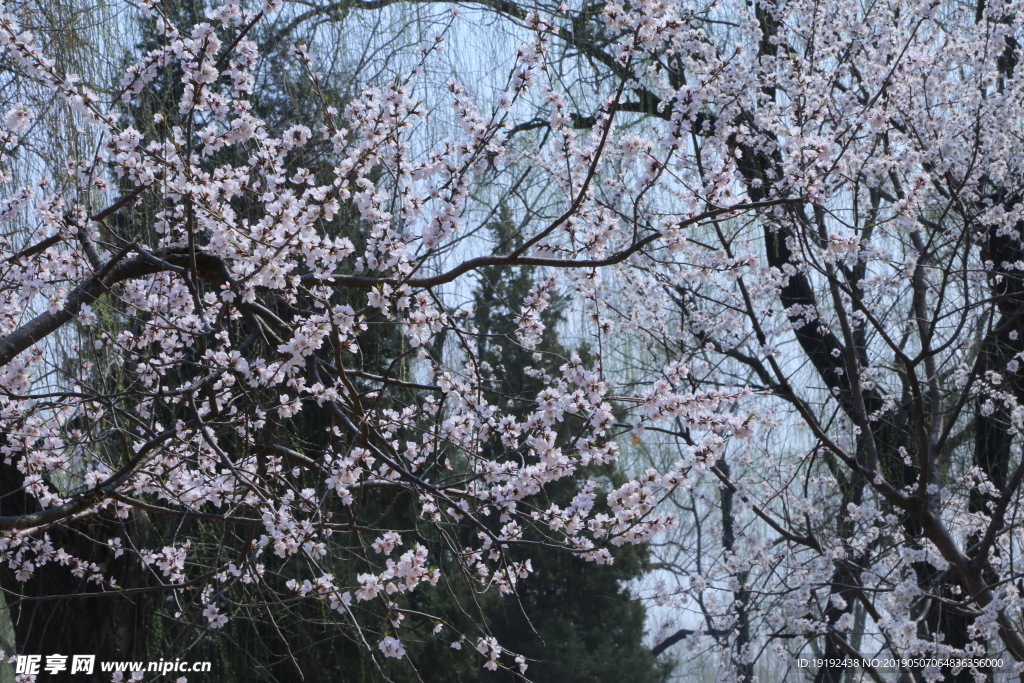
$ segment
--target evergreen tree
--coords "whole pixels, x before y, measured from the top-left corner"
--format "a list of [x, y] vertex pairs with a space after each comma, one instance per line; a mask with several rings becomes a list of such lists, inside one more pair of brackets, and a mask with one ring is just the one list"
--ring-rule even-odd
[[[488, 606], [487, 617], [495, 636], [508, 648], [532, 660], [527, 676], [537, 683], [578, 683], [606, 681], [648, 683], [666, 679], [671, 665], [657, 662], [643, 643], [645, 608], [631, 599], [625, 584], [641, 575], [646, 565], [646, 553], [635, 545], [613, 549], [614, 565], [596, 565], [556, 550], [531, 551], [534, 574], [518, 585], [517, 600], [500, 601]], [[492, 373], [492, 391], [512, 398], [507, 412], [522, 417], [534, 407], [528, 404], [546, 384], [541, 374], [555, 374], [571, 355], [558, 336], [568, 302], [556, 295], [541, 315], [544, 328], [536, 347], [528, 350], [516, 339], [517, 317], [536, 280], [535, 268], [492, 266], [481, 270], [482, 284], [475, 294], [474, 323], [478, 330], [477, 362]], [[608, 485], [622, 482], [612, 467], [591, 467], [545, 490], [552, 499], [536, 503], [540, 509], [553, 502], [566, 507], [589, 478]], [[497, 220], [488, 227], [503, 254], [521, 245], [520, 234], [507, 207], [502, 206]], [[560, 430], [566, 434], [579, 425], [568, 415]], [[488, 442], [484, 456], [491, 459], [500, 443]], [[486, 681], [510, 678], [506, 672], [486, 675]], [[578, 355], [589, 355], [584, 347]]]

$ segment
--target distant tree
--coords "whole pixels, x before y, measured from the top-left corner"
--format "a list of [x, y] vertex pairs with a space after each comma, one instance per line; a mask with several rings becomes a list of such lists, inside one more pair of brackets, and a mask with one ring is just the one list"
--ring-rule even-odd
[[[642, 547], [630, 546], [613, 550], [614, 564], [605, 568], [548, 548], [527, 553], [536, 580], [520, 585], [514, 601], [492, 602], [484, 614], [495, 636], [510, 649], [531, 659], [530, 679], [539, 683], [620, 681], [624, 683], [654, 683], [665, 678], [672, 667], [666, 663], [658, 664], [645, 643], [645, 608], [631, 597], [627, 584], [639, 578], [645, 569], [646, 552]], [[474, 294], [472, 335], [476, 337], [475, 359], [485, 379], [485, 385], [508, 415], [525, 420], [534, 408], [534, 401], [523, 398], [541, 395], [547, 385], [571, 359], [590, 356], [585, 348], [571, 353], [560, 338], [569, 301], [562, 295], [553, 295], [539, 318], [542, 330], [528, 346], [517, 338], [520, 314], [539, 280], [535, 268], [494, 265], [479, 269], [480, 285]], [[551, 503], [564, 507], [572, 505], [575, 496], [602, 496], [626, 479], [611, 465], [583, 468], [547, 488], [545, 497], [534, 504], [540, 513]], [[488, 228], [497, 253], [519, 249], [525, 239], [510, 210], [503, 205]], [[566, 439], [583, 426], [582, 421], [568, 417], [555, 428], [559, 438]], [[482, 448], [484, 457], [493, 458], [501, 454], [501, 440], [493, 439]], [[528, 533], [526, 537], [539, 542], [543, 537]]]

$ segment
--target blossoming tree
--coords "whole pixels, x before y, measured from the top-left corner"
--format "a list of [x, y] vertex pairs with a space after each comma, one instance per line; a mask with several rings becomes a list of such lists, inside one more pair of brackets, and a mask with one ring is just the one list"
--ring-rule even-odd
[[[509, 109], [531, 89], [543, 67], [546, 27], [540, 22], [504, 97], [486, 116], [453, 82], [450, 92], [466, 137], [412, 158], [408, 138], [426, 113], [409, 98], [415, 75], [364, 93], [315, 132], [300, 123], [273, 135], [249, 111], [257, 49], [245, 35], [275, 7], [248, 9], [229, 3], [210, 13], [210, 21], [181, 32], [153, 5], [164, 43], [127, 70], [114, 100], [105, 101], [42, 53], [11, 13], [3, 16], [5, 60], [68, 104], [101, 143], [95, 157], [66, 160], [70, 182], [43, 177], [10, 190], [2, 215], [11, 226], [4, 368], [9, 369], [4, 451], [11, 493], [6, 504], [4, 559], [14, 579], [30, 587], [36, 575], [57, 568], [91, 585], [79, 597], [165, 590], [179, 602], [182, 632], [225, 625], [233, 595], [245, 593], [322, 601], [375, 657], [403, 659], [402, 621], [424, 622], [436, 636], [477, 649], [487, 669], [528, 667], [481, 629], [469, 633], [399, 602], [403, 594], [439, 581], [441, 561], [415, 540], [432, 533], [480, 587], [511, 594], [531, 563], [509, 559], [509, 548], [536, 544], [561, 547], [598, 563], [610, 561], [607, 543], [641, 542], [669, 522], [651, 510], [662, 489], [660, 479], [632, 483], [614, 492], [609, 514], [596, 514], [592, 485], [565, 506], [537, 507], [544, 485], [616, 456], [613, 410], [597, 368], [570, 357], [526, 420], [505, 417], [487, 394], [470, 355], [446, 368], [428, 350], [435, 335], [459, 328], [460, 311], [448, 311], [437, 292], [487, 264], [588, 268], [588, 262], [518, 253], [472, 259], [438, 269], [437, 258], [461, 238], [460, 216], [473, 178], [501, 159]], [[364, 372], [358, 351], [369, 326], [400, 328], [414, 351], [421, 383]], [[173, 116], [156, 113], [156, 125], [168, 122], [161, 139], [147, 139], [122, 116], [161, 70], [174, 69], [184, 85]], [[159, 549], [145, 547], [135, 529], [147, 514], [222, 525], [222, 548], [200, 552], [192, 537]], [[364, 501], [378, 496], [411, 496], [428, 531], [390, 528]], [[102, 351], [131, 377], [115, 385], [83, 363], [57, 368], [52, 345], [70, 342], [83, 353]], [[566, 214], [538, 231], [533, 244], [556, 235], [578, 213], [590, 183], [569, 178], [593, 174], [599, 154], [568, 171]], [[33, 126], [33, 112], [18, 104], [5, 113], [5, 146], [10, 154], [47, 131]], [[141, 240], [118, 229], [118, 214], [152, 198], [162, 207]], [[538, 288], [520, 313], [521, 343], [534, 345], [549, 293]], [[294, 162], [300, 151], [317, 144], [338, 160], [330, 178], [320, 180]], [[331, 231], [334, 216], [351, 205], [367, 229], [363, 250]], [[149, 566], [151, 573], [130, 585], [94, 560], [89, 544], [101, 546], [111, 561]], [[302, 558], [309, 578], [275, 582], [262, 557]], [[328, 414], [326, 436], [293, 433], [302, 410]], [[352, 576], [339, 579], [322, 568], [326, 557], [354, 557]], [[554, 438], [553, 426], [572, 413], [580, 430], [564, 444]], [[248, 166], [216, 163], [225, 148], [245, 149]], [[109, 522], [82, 529], [80, 521], [129, 520], [124, 534], [114, 536]], [[393, 393], [412, 389], [419, 398], [397, 407]], [[500, 457], [480, 458], [482, 443], [500, 444]], [[542, 528], [544, 541], [522, 539], [525, 527]], [[304, 47], [292, 53], [317, 78]], [[131, 189], [118, 198], [111, 189], [126, 183]], [[398, 175], [380, 183], [381, 168]]]
[[[0, 420], [6, 466], [0, 556], [18, 583], [55, 568], [89, 582], [91, 593], [164, 592], [176, 600], [180, 630], [222, 627], [246, 595], [271, 614], [294, 600], [321, 601], [374, 659], [406, 659], [405, 633], [425, 633], [480, 652], [482, 666], [524, 676], [528, 665], [477, 624], [470, 630], [418, 608], [411, 597], [424, 585], [461, 577], [482, 589], [512, 594], [530, 575], [529, 549], [541, 545], [607, 563], [611, 546], [676, 536], [680, 590], [659, 590], [654, 599], [697, 616], [662, 641], [717, 652], [729, 675], [751, 677], [769, 655], [783, 666], [808, 652], [865, 658], [863, 676], [920, 680], [1023, 671], [1018, 506], [1024, 467], [1013, 453], [1024, 418], [1022, 381], [1021, 82], [1015, 73], [1020, 10], [1003, 3], [961, 5], [895, 0], [888, 3], [589, 4], [530, 13], [507, 1], [489, 8], [523, 29], [524, 39], [493, 102], [452, 79], [445, 110], [429, 111], [417, 95], [421, 67], [366, 91], [315, 129], [302, 121], [274, 131], [251, 113], [253, 73], [261, 58], [248, 33], [281, 6], [225, 3], [195, 27], [176, 26], [150, 1], [163, 40], [103, 97], [55, 66], [9, 13], [0, 17], [4, 59], [70, 105], [98, 144], [93, 156], [66, 160], [67, 179], [39, 178], [17, 187], [5, 176], [0, 294]], [[543, 332], [542, 314], [553, 293], [573, 294], [591, 356], [561, 358], [536, 395], [495, 395], [489, 364], [478, 362], [470, 313], [456, 297], [488, 266], [537, 268], [545, 274], [518, 310], [516, 342], [530, 350]], [[524, 215], [514, 248], [475, 239], [474, 207], [527, 172], [546, 176], [542, 208]], [[565, 502], [545, 497], [552, 482], [618, 459], [621, 448], [650, 448], [665, 463], [605, 493], [596, 481]], [[109, 535], [97, 520], [137, 521], [153, 514], [220, 529], [215, 543], [146, 547], [140, 534]], [[167, 69], [182, 82], [174, 111], [156, 112], [150, 137], [124, 122], [136, 99]], [[364, 368], [359, 340], [384, 327], [401, 332], [411, 352], [381, 374]], [[57, 364], [53, 348], [71, 343], [106, 354], [128, 377], [114, 384], [82, 363]], [[3, 118], [6, 157], [41, 131], [29, 109], [14, 104]], [[128, 587], [82, 548], [90, 543], [149, 572], [145, 587]], [[369, 500], [415, 500], [415, 528], [397, 524]], [[116, 219], [144, 200], [160, 207], [150, 223], [128, 234]], [[417, 131], [437, 117], [451, 118], [461, 133], [428, 147]], [[352, 208], [363, 230], [359, 248], [334, 228], [336, 216]], [[296, 45], [292, 55], [319, 84], [315, 46]], [[267, 567], [293, 558], [307, 578], [285, 580]], [[313, 152], [333, 159], [333, 172], [317, 174], [301, 160]], [[310, 411], [322, 417], [322, 435], [300, 432]], [[680, 525], [661, 503], [669, 499], [693, 516]], [[838, 681], [845, 671], [823, 665], [817, 679]], [[880, 652], [898, 663], [887, 670], [869, 663]], [[432, 59], [442, 36], [423, 49], [422, 65]], [[427, 538], [438, 538], [444, 557], [430, 555]], [[346, 576], [324, 568], [348, 557]], [[226, 149], [248, 163], [223, 162]]]

